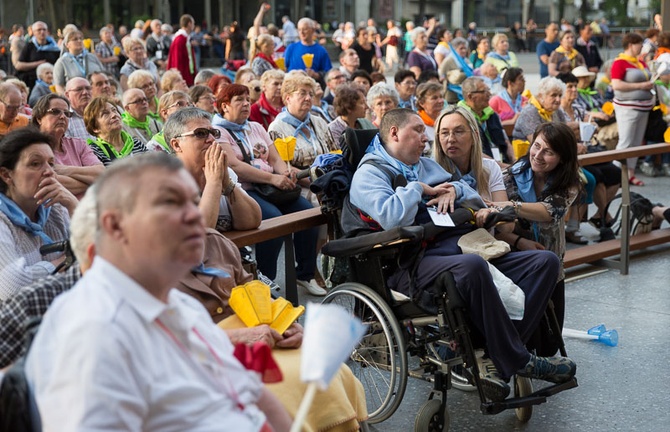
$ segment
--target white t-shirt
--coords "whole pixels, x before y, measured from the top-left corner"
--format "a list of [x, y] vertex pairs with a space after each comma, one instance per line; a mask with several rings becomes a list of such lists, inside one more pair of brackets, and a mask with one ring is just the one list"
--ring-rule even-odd
[[[488, 170], [489, 174], [489, 192], [491, 193], [499, 191], [506, 191], [503, 178], [502, 172], [500, 167], [496, 161], [492, 159], [484, 158], [482, 161], [484, 167]], [[483, 197], [490, 200], [493, 197], [489, 196], [487, 197]]]

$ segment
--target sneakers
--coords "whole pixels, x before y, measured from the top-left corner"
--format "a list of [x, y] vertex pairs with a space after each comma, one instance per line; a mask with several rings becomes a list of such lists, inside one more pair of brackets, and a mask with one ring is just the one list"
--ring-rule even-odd
[[302, 288], [308, 291], [311, 295], [316, 296], [325, 296], [327, 293], [327, 291], [319, 286], [314, 278], [310, 281], [297, 280], [297, 286]]
[[573, 361], [566, 357], [541, 357], [531, 354], [531, 358], [524, 368], [518, 370], [516, 375], [548, 381], [554, 383], [561, 383], [569, 380], [576, 374], [576, 365]]
[[651, 177], [655, 177], [657, 176], [657, 172], [655, 166], [651, 163], [647, 162], [643, 162], [640, 166], [640, 168], [641, 172], [647, 176]]
[[508, 383], [500, 375], [495, 366], [490, 358], [477, 357], [477, 361], [480, 377], [480, 382], [484, 393], [487, 398], [494, 402], [499, 402], [505, 400], [510, 393], [510, 388]]
[[281, 287], [273, 280], [266, 276], [262, 273], [259, 271], [257, 271], [257, 277], [259, 281], [267, 285], [271, 288], [272, 291], [280, 291]]

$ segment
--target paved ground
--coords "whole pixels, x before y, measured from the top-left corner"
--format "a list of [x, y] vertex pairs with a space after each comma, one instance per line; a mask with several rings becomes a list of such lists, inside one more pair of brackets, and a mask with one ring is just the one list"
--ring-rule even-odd
[[[670, 297], [668, 282], [670, 274], [670, 244], [653, 248], [632, 255], [629, 276], [621, 276], [616, 270], [603, 270], [596, 274], [593, 267], [585, 266], [570, 272], [566, 290], [566, 314], [565, 327], [584, 330], [601, 323], [619, 331], [620, 344], [613, 348], [598, 343], [566, 338], [567, 352], [578, 364], [579, 387], [550, 398], [547, 403], [534, 408], [533, 416], [527, 424], [520, 424], [511, 410], [491, 417], [480, 414], [478, 396], [453, 389], [448, 392], [448, 407], [451, 418], [451, 430], [504, 431], [670, 431], [668, 407], [670, 403], [670, 372], [666, 371], [670, 349]], [[432, 386], [425, 382], [410, 380], [403, 402], [396, 413], [387, 421], [370, 427], [374, 431], [411, 431], [418, 408], [426, 401]], [[648, 186], [631, 188], [656, 202], [670, 203], [668, 192], [669, 179], [665, 177], [650, 178], [641, 176]], [[539, 80], [535, 55], [520, 55], [521, 66], [527, 71], [527, 85], [534, 91]], [[597, 237], [596, 231], [583, 223], [582, 232], [593, 240]], [[302, 302], [317, 300], [300, 292]]]

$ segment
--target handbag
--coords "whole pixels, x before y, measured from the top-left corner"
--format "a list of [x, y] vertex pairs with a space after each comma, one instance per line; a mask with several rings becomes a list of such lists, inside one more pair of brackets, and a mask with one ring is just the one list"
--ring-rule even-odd
[[[283, 190], [278, 188], [271, 184], [263, 183], [251, 183], [254, 190], [262, 199], [274, 205], [280, 206], [294, 202], [300, 197], [302, 188], [298, 185], [290, 190]], [[242, 154], [244, 163], [251, 165], [251, 159], [239, 137], [232, 131], [227, 129], [226, 129], [237, 144]]]

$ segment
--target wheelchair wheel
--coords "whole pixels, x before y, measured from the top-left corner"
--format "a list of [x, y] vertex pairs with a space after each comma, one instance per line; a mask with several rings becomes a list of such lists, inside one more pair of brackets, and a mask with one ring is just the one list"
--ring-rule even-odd
[[448, 411], [445, 407], [443, 422], [441, 425], [440, 420], [441, 401], [438, 399], [431, 399], [424, 404], [420, 409], [415, 419], [414, 430], [416, 432], [441, 432], [448, 431], [450, 420]]
[[363, 385], [366, 395], [366, 401], [369, 413], [368, 422], [372, 424], [381, 422], [389, 418], [396, 410], [402, 401], [408, 378], [408, 365], [406, 344], [399, 324], [390, 308], [382, 298], [370, 288], [356, 283], [346, 283], [339, 286], [324, 298], [323, 303], [333, 303], [342, 306], [368, 326], [367, 332], [351, 353], [347, 364]]
[[[515, 397], [523, 397], [528, 395], [533, 392], [532, 382], [529, 378], [525, 377], [515, 376], [514, 381], [514, 387]], [[517, 415], [518, 420], [524, 423], [528, 422], [532, 416], [532, 405], [521, 407], [515, 409], [516, 417]]]

